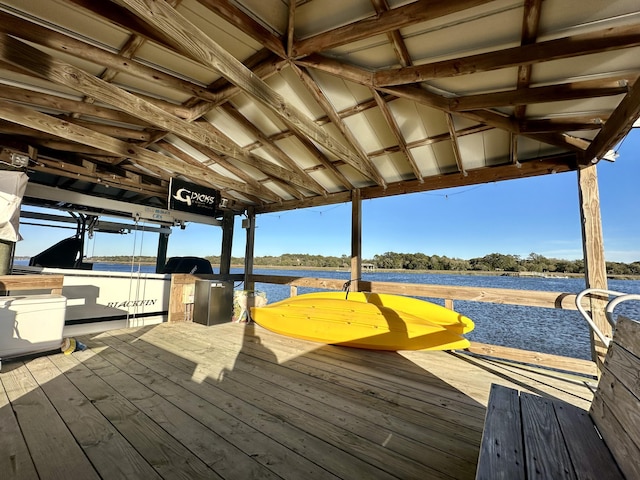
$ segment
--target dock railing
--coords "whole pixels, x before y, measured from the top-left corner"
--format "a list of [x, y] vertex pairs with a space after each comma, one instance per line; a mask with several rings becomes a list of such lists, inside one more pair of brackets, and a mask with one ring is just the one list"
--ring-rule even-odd
[[[542, 308], [547, 308], [577, 311], [575, 300], [577, 294], [568, 292], [521, 290], [459, 286], [387, 282], [359, 280], [358, 285], [360, 291], [430, 298], [443, 299], [446, 307], [454, 310], [454, 301], [469, 301]], [[595, 362], [581, 359], [476, 342], [471, 342], [468, 352], [509, 361], [562, 370], [595, 377], [597, 373], [597, 366]], [[263, 283], [290, 286], [290, 296], [296, 296], [300, 287], [342, 291], [346, 280], [307, 277], [270, 275], [250, 275], [251, 283]], [[585, 299], [584, 306], [588, 309], [588, 304]]]

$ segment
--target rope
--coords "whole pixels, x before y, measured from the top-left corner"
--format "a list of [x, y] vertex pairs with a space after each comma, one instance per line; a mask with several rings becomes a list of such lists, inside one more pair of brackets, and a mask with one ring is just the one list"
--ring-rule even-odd
[[352, 280], [353, 281], [358, 281], [362, 279], [360, 278], [356, 278], [358, 279], [351, 279], [344, 283], [342, 289], [342, 290], [346, 292], [345, 297], [345, 301], [346, 299], [347, 301], [350, 290]]

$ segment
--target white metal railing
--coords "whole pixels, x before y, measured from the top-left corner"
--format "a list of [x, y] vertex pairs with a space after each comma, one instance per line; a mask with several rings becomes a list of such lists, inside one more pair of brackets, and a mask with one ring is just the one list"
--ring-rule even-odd
[[613, 311], [617, 305], [625, 301], [632, 300], [640, 300], [640, 294], [629, 294], [605, 289], [593, 288], [585, 289], [577, 295], [575, 300], [577, 309], [583, 316], [593, 331], [607, 347], [609, 346], [611, 339], [605, 336], [599, 328], [594, 322], [590, 314], [586, 311], [582, 305], [582, 298], [587, 295], [592, 294], [597, 294], [617, 297], [608, 302], [605, 311], [605, 315], [612, 328], [615, 328], [615, 321], [613, 317]]

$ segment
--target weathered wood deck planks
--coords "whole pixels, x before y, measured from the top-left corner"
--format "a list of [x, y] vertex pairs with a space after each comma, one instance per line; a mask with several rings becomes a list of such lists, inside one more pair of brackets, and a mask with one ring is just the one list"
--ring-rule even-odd
[[67, 356], [60, 354], [5, 365], [0, 377], [0, 446], [0, 466], [14, 478], [57, 478], [64, 472], [81, 472], [81, 478], [291, 478], [422, 478], [465, 479], [474, 477], [490, 383], [499, 383], [558, 398], [582, 406], [591, 400], [591, 392], [582, 380], [548, 371], [539, 371], [462, 354], [442, 352], [378, 352], [321, 345], [275, 335], [255, 325], [227, 324], [207, 327], [189, 322], [115, 331], [81, 339], [91, 348]]

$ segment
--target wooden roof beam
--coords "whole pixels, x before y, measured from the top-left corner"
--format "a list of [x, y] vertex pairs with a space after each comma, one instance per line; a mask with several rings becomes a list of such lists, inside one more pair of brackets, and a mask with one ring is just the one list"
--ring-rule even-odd
[[305, 179], [286, 169], [281, 168], [254, 155], [248, 154], [222, 135], [211, 134], [200, 125], [191, 124], [136, 96], [109, 83], [99, 79], [73, 66], [60, 61], [20, 41], [4, 34], [0, 34], [0, 58], [11, 63], [18, 62], [20, 66], [57, 84], [61, 84], [112, 105], [157, 127], [175, 134], [259, 168], [267, 168], [269, 174], [279, 177], [313, 191], [316, 187]]
[[372, 93], [377, 104], [382, 113], [389, 128], [396, 139], [400, 150], [405, 156], [411, 167], [414, 175], [420, 182], [424, 181], [422, 175], [411, 150], [408, 148], [397, 121], [387, 104], [380, 94], [375, 89], [371, 89]]
[[[388, 38], [394, 49], [397, 58], [401, 66], [405, 67], [412, 65], [412, 61], [405, 43], [399, 30], [395, 29], [386, 33]], [[381, 16], [390, 10], [390, 8], [387, 0], [371, 0], [378, 16]]]
[[606, 119], [601, 119], [588, 121], [584, 121], [579, 118], [567, 117], [568, 118], [556, 119], [552, 118], [548, 119], [522, 120], [518, 121], [519, 131], [524, 134], [533, 133], [568, 132], [569, 131], [581, 131], [601, 129]]
[[[208, 89], [215, 92], [218, 99], [216, 102], [211, 102], [194, 98], [184, 103], [192, 110], [188, 119], [191, 120], [199, 118], [218, 106], [225, 103], [242, 90], [239, 87], [230, 83], [225, 77], [221, 77], [217, 80], [209, 85]], [[251, 70], [255, 76], [264, 80], [281, 70], [284, 66], [288, 64], [287, 60], [281, 59], [265, 49], [262, 49], [243, 62], [245, 66]]]
[[300, 57], [326, 50], [367, 38], [373, 35], [385, 33], [418, 23], [437, 18], [487, 3], [490, 0], [420, 0], [407, 5], [389, 10], [370, 17], [296, 42], [293, 48], [293, 57]]
[[[248, 175], [241, 169], [232, 164], [229, 160], [224, 158], [213, 151], [195, 143], [187, 141], [189, 145], [209, 157], [213, 161], [207, 162], [201, 162], [195, 159], [175, 145], [165, 140], [161, 140], [157, 145], [164, 150], [188, 164], [198, 168], [205, 166], [209, 168], [211, 164], [217, 163], [238, 177], [257, 193], [252, 195], [248, 190], [242, 191], [242, 193], [256, 201], [256, 203], [262, 203], [264, 198], [272, 199], [276, 201], [281, 201], [282, 199], [276, 196], [273, 192], [269, 191], [265, 192], [266, 189], [257, 181]], [[224, 191], [228, 193], [229, 190], [236, 190], [240, 192], [240, 190], [229, 188]]]
[[459, 147], [453, 116], [449, 113], [445, 113], [446, 120], [449, 132], [452, 149], [458, 170], [460, 172], [465, 176], [468, 176], [463, 164], [461, 153]]
[[156, 153], [126, 142], [118, 140], [57, 118], [16, 105], [12, 105], [4, 101], [0, 101], [0, 118], [21, 125], [41, 131], [113, 154], [119, 157], [128, 157], [141, 164], [153, 168], [160, 167], [172, 172], [186, 176], [196, 183], [215, 186], [217, 188], [236, 188], [246, 189], [246, 185], [228, 179], [204, 167], [198, 168], [187, 166], [164, 155]]
[[196, 0], [201, 4], [218, 16], [224, 19], [267, 48], [274, 53], [283, 58], [287, 57], [282, 40], [261, 24], [248, 15], [233, 3], [228, 0]]
[[80, 125], [94, 131], [102, 133], [109, 136], [129, 141], [142, 142], [147, 142], [151, 141], [152, 136], [149, 131], [131, 129], [118, 126], [109, 125], [73, 118], [69, 118], [68, 121], [75, 124]]
[[[451, 99], [449, 109], [453, 112], [480, 109], [543, 103], [627, 94], [628, 90], [627, 82], [619, 79], [600, 79], [572, 83], [530, 88], [520, 88], [513, 90], [483, 94], [463, 96]], [[638, 74], [630, 76], [634, 81]]]
[[37, 163], [29, 168], [36, 171], [64, 177], [71, 179], [86, 181], [95, 184], [110, 185], [118, 188], [122, 188], [139, 192], [149, 196], [166, 196], [167, 192], [167, 188], [158, 185], [144, 184], [141, 181], [129, 178], [125, 175], [120, 175], [107, 171], [96, 171], [94, 163], [80, 166], [57, 160], [53, 160], [48, 158], [39, 157]]
[[[519, 167], [509, 163], [504, 165], [469, 170], [467, 176], [458, 173], [452, 174], [445, 174], [430, 178], [422, 183], [416, 180], [391, 184], [385, 189], [378, 187], [367, 187], [360, 189], [362, 200], [389, 196], [438, 190], [446, 188], [475, 185], [484, 183], [549, 174], [554, 171], [558, 173], [575, 170], [579, 167], [575, 153], [566, 154], [522, 162]], [[288, 201], [278, 205], [274, 204], [256, 207], [256, 214], [277, 212], [300, 208], [348, 202], [350, 198], [350, 192], [342, 192], [335, 194], [331, 194], [326, 198], [317, 197], [306, 200], [302, 203]]]
[[297, 2], [294, 0], [289, 2], [288, 19], [286, 41], [286, 54], [289, 59], [292, 55], [293, 51], [293, 47], [295, 39], [295, 14]]
[[374, 87], [374, 73], [359, 67], [345, 63], [335, 59], [316, 54], [313, 54], [304, 58], [296, 60], [295, 64], [302, 67], [313, 68], [317, 69], [336, 76], [345, 80], [370, 87]]
[[640, 45], [640, 25], [632, 25], [606, 29], [598, 31], [531, 44], [462, 57], [415, 66], [381, 70], [373, 73], [373, 82], [376, 87], [408, 84], [424, 82], [430, 79], [450, 77], [538, 63], [566, 58], [586, 55], [619, 49], [635, 47]]
[[[349, 189], [354, 187], [353, 183], [338, 169], [336, 164], [327, 158], [325, 154], [310, 140], [306, 137], [302, 136], [297, 136], [298, 141], [300, 141], [302, 145], [320, 164], [320, 166], [330, 172], [336, 179], [336, 180]], [[307, 169], [308, 172], [313, 170]]]
[[243, 128], [256, 138], [264, 150], [286, 166], [302, 176], [306, 176], [310, 182], [315, 183], [320, 191], [318, 193], [325, 195], [328, 193], [326, 189], [304, 171], [281, 149], [273, 142], [257, 127], [252, 123], [237, 110], [227, 103], [219, 107]]
[[[517, 123], [513, 118], [488, 110], [477, 110], [454, 112], [450, 109], [449, 99], [416, 86], [397, 86], [395, 87], [377, 87], [376, 90], [407, 99], [449, 113], [456, 113], [462, 117], [513, 133], [522, 134], [543, 142], [572, 149], [577, 149], [575, 144], [567, 141], [563, 136], [550, 134], [543, 136], [536, 134], [520, 132]], [[346, 65], [343, 71], [340, 67], [341, 62], [315, 55], [312, 59], [296, 62], [297, 64], [308, 65], [330, 73], [346, 80], [352, 81], [373, 88], [371, 73], [357, 67]]]
[[603, 127], [587, 149], [584, 155], [583, 163], [597, 162], [625, 136], [629, 132], [632, 127], [634, 122], [640, 117], [640, 81], [636, 81], [633, 86], [614, 111], [610, 118], [605, 122]]
[[273, 111], [278, 117], [334, 154], [380, 185], [384, 185], [384, 181], [377, 171], [344, 146], [334, 140], [303, 113], [294, 108], [281, 96], [255, 75], [240, 62], [194, 25], [163, 1], [139, 0], [114, 0], [119, 4], [132, 11], [151, 26], [160, 35], [177, 50], [202, 64], [213, 68], [235, 85]]
[[351, 131], [337, 113], [329, 100], [322, 91], [316, 82], [312, 78], [307, 71], [302, 69], [292, 63], [291, 67], [308, 91], [327, 115], [332, 124], [336, 127], [345, 138], [351, 147], [357, 154], [361, 158], [363, 162], [369, 165], [372, 170], [376, 170], [360, 144]]
[[[178, 90], [193, 96], [214, 102], [218, 100], [216, 94], [197, 84], [184, 80], [148, 66], [121, 54], [116, 54], [66, 35], [20, 18], [5, 12], [0, 12], [0, 31], [84, 60], [101, 65], [114, 72], [122, 72], [142, 79], [147, 82]], [[103, 79], [108, 82], [114, 77], [113, 73], [105, 77], [103, 72]], [[127, 49], [131, 51], [131, 44]]]
[[87, 104], [81, 101], [57, 96], [53, 94], [43, 93], [16, 87], [3, 85], [0, 89], [0, 98], [7, 100], [63, 112], [78, 112], [86, 116], [91, 117], [109, 122], [114, 122], [133, 125], [148, 126], [149, 124], [137, 118], [120, 111], [106, 107]]
[[[525, 0], [524, 5], [523, 22], [522, 26], [521, 45], [527, 45], [536, 42], [538, 31], [542, 4], [542, 0]], [[532, 64], [527, 64], [518, 66], [517, 81], [517, 88], [518, 90], [527, 88], [530, 84], [532, 69]], [[526, 105], [522, 104], [516, 106], [513, 116], [517, 119], [524, 117], [526, 110]], [[517, 145], [517, 136], [514, 141]]]

